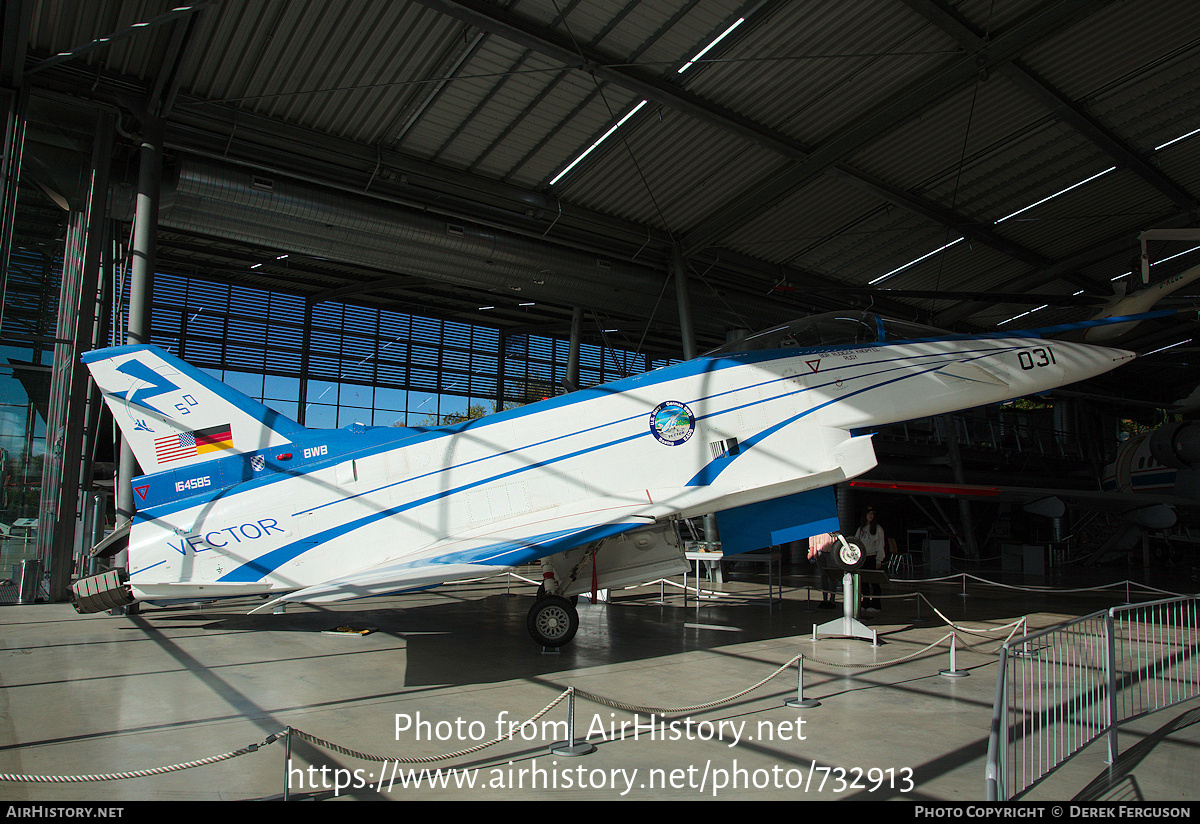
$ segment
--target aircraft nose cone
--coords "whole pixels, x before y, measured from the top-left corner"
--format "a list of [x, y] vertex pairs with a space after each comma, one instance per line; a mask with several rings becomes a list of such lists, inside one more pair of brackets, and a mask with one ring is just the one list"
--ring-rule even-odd
[[1114, 347], [1097, 347], [1097, 345], [1093, 345], [1089, 348], [1096, 350], [1096, 356], [1100, 359], [1109, 359], [1109, 362], [1116, 363], [1122, 363], [1125, 361], [1131, 361], [1139, 354], [1127, 349], [1117, 349]]
[[1110, 357], [1112, 362], [1118, 364], [1127, 361], [1132, 360], [1137, 357], [1137, 353], [1129, 350], [1110, 347], [1094, 347]]
[[1068, 381], [1082, 380], [1105, 373], [1137, 357], [1136, 353], [1128, 350], [1091, 344], [1071, 344], [1072, 352], [1076, 356], [1070, 359], [1071, 365], [1066, 371]]

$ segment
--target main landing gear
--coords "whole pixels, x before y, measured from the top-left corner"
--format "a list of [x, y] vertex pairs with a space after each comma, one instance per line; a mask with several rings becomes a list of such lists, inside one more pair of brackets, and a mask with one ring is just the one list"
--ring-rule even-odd
[[544, 647], [557, 648], [569, 643], [575, 635], [579, 626], [579, 615], [573, 602], [560, 596], [539, 594], [527, 615], [527, 628], [534, 640]]

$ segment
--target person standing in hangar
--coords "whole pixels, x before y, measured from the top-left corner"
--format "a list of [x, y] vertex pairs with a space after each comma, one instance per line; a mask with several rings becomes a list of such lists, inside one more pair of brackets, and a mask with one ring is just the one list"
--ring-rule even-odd
[[[854, 538], [861, 543], [867, 559], [862, 569], [881, 570], [885, 568], [886, 551], [886, 537], [883, 529], [877, 522], [874, 509], [868, 507]], [[864, 584], [863, 601], [863, 610], [867, 612], [878, 612], [881, 608], [881, 600], [882, 588], [880, 584]]]

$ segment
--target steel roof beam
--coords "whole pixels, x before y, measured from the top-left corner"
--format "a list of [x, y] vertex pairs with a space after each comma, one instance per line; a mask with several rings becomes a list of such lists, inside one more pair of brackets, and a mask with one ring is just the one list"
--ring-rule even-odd
[[0, 10], [0, 82], [5, 88], [16, 89], [22, 85], [30, 29], [35, 3], [30, 0], [7, 0]]
[[907, 92], [898, 96], [801, 160], [733, 203], [684, 238], [685, 254], [690, 254], [749, 221], [798, 189], [810, 183], [829, 169], [880, 136], [906, 122], [936, 103], [976, 82], [981, 74], [1003, 65], [1082, 19], [1098, 11], [1114, 0], [1061, 0], [1036, 12], [1008, 31], [942, 68]]
[[[817, 150], [688, 93], [684, 88], [653, 78], [629, 68], [610, 68], [601, 64], [620, 62], [587, 47], [577, 45], [538, 29], [520, 17], [476, 0], [417, 0], [423, 4], [469, 24], [538, 51], [643, 96], [757, 143], [797, 162], [810, 162], [815, 168], [810, 177], [796, 184], [783, 184], [789, 190], [829, 171], [906, 209], [969, 235], [973, 240], [1038, 268], [1048, 266], [1051, 262], [1040, 255], [977, 225], [972, 226], [971, 221], [919, 196], [890, 187], [838, 161], [811, 161]], [[990, 47], [998, 56], [1021, 52], [1074, 20], [1082, 5], [1090, 11], [1093, 5], [1076, 0], [1064, 0], [1066, 8], [1056, 7], [1049, 16], [1041, 15]], [[684, 255], [689, 258], [732, 225], [746, 221], [776, 198], [764, 199], [755, 192], [683, 240]], [[974, 80], [981, 65], [974, 54], [953, 63], [959, 86]], [[927, 99], [897, 115], [899, 122], [949, 92], [938, 85]], [[862, 142], [887, 127], [876, 127]], [[838, 157], [850, 151], [838, 149]], [[760, 7], [758, 14], [770, 12]]]
[[981, 243], [1020, 261], [1036, 267], [1049, 267], [1053, 261], [959, 214], [861, 172], [847, 171], [847, 167], [839, 164], [828, 170], [829, 174], [848, 183], [954, 230], [970, 241]]
[[[995, 288], [1010, 291], [1033, 289], [1052, 280], [1068, 277], [1071, 273], [1088, 266], [1096, 265], [1126, 252], [1136, 257], [1138, 232], [1123, 232], [1058, 262], [1047, 268], [1033, 271], [998, 284]], [[992, 304], [973, 301], [949, 307], [935, 316], [934, 324], [949, 326]], [[1189, 212], [1164, 215], [1150, 222], [1151, 228], [1182, 228], [1195, 225], [1195, 215]]]
[[[1191, 209], [1197, 205], [1197, 200], [1188, 192], [1169, 178], [1090, 114], [1017, 59], [998, 69], [1025, 93], [1036, 100], [1103, 151], [1119, 165], [1132, 171], [1183, 209]], [[943, 31], [965, 48], [976, 49], [983, 47], [988, 41], [953, 10], [946, 7], [938, 0], [902, 0], [906, 5]]]
[[626, 89], [648, 100], [685, 113], [701, 121], [739, 135], [756, 144], [792, 158], [803, 158], [811, 149], [801, 143], [689, 92], [684, 88], [637, 69], [610, 65], [623, 61], [582, 44], [577, 44], [565, 35], [550, 31], [504, 9], [478, 0], [415, 0], [423, 5], [466, 23], [543, 54], [564, 64]]
[[98, 48], [106, 47], [112, 43], [142, 33], [150, 28], [174, 21], [182, 16], [188, 16], [208, 5], [215, 0], [199, 0], [190, 5], [177, 7], [143, 22], [138, 23], [69, 50], [41, 60], [28, 69], [28, 73], [32, 74], [50, 67], [73, 59]]

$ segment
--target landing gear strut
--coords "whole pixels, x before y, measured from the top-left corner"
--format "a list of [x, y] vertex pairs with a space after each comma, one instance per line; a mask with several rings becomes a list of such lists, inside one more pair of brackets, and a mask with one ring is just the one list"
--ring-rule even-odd
[[527, 616], [527, 628], [534, 640], [544, 647], [557, 648], [569, 643], [577, 632], [579, 625], [579, 616], [573, 602], [558, 596], [542, 596], [536, 598]]

